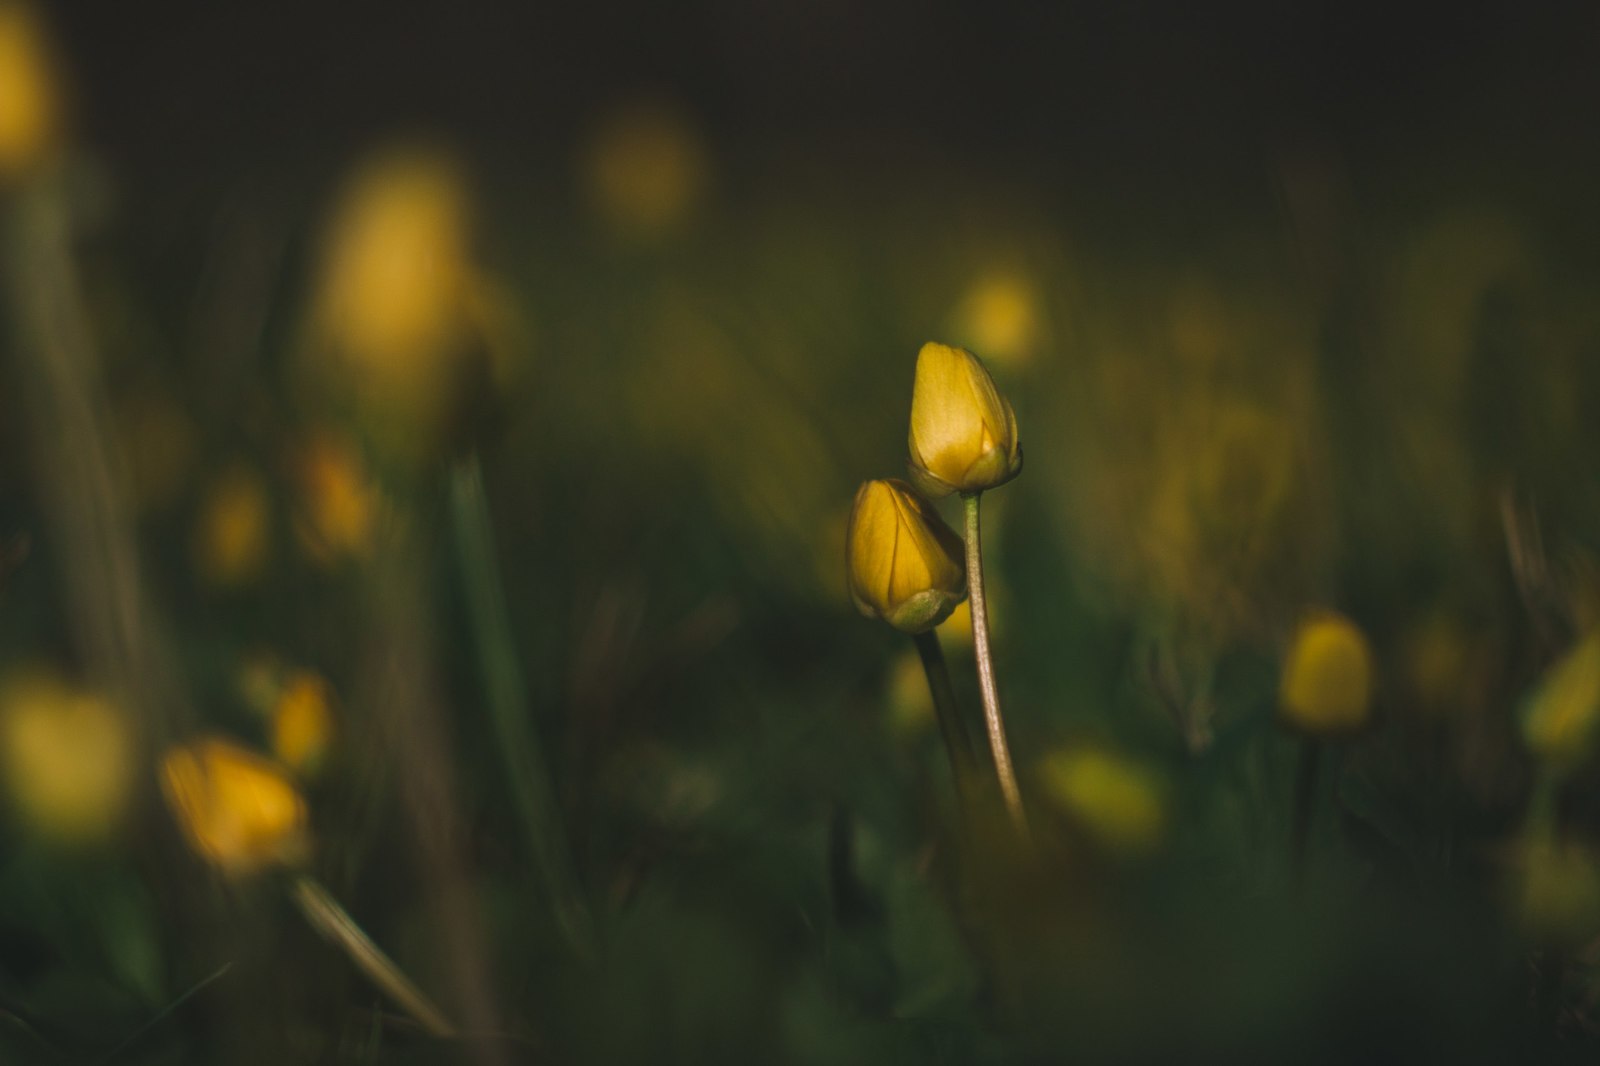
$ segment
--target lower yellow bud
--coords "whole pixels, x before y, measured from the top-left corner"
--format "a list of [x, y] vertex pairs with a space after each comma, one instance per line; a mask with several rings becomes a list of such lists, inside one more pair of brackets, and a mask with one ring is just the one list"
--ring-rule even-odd
[[926, 502], [905, 482], [892, 479], [865, 482], [857, 492], [847, 535], [848, 583], [853, 600], [864, 615], [881, 618], [906, 633], [923, 633], [943, 621], [966, 596], [963, 543]]

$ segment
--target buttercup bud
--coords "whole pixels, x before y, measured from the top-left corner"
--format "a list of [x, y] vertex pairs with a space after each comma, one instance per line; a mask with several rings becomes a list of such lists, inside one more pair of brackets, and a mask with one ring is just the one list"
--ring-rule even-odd
[[1021, 472], [1022, 458], [1014, 412], [1009, 402], [1001, 395], [981, 361], [969, 351], [931, 342], [922, 346], [916, 366], [909, 439], [909, 466], [913, 482], [934, 499], [955, 492], [977, 492], [1001, 485]]
[[1585, 637], [1546, 673], [1524, 707], [1521, 724], [1525, 743], [1536, 756], [1558, 767], [1566, 768], [1584, 760], [1593, 749], [1600, 718], [1600, 629]]
[[31, 8], [26, 4], [0, 0], [0, 181], [26, 172], [48, 158], [59, 134], [60, 104], [54, 61], [44, 30]]
[[306, 847], [306, 812], [304, 800], [285, 774], [273, 763], [221, 738], [209, 738], [171, 749], [162, 761], [161, 778], [164, 794], [181, 830], [193, 849], [228, 875], [249, 874], [275, 863], [291, 863], [301, 856]]
[[1372, 654], [1364, 635], [1350, 620], [1336, 612], [1321, 610], [1308, 614], [1297, 629], [1285, 662], [1280, 689], [1279, 708], [1281, 718], [1291, 726], [1313, 736], [1338, 736], [1358, 731], [1368, 720], [1372, 682]]
[[934, 511], [903, 480], [871, 480], [862, 485], [855, 498], [847, 534], [848, 578], [852, 598], [863, 614], [884, 619], [898, 629], [911, 634], [925, 632], [944, 620], [967, 595], [962, 542]]

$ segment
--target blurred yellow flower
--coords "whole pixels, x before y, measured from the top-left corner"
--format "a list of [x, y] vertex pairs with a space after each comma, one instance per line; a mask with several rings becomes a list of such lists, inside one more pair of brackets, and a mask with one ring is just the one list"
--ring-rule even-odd
[[921, 658], [916, 650], [908, 648], [893, 660], [888, 679], [887, 692], [891, 729], [897, 736], [912, 737], [926, 730], [935, 720], [935, 710]]
[[359, 413], [374, 441], [395, 457], [412, 460], [430, 455], [473, 414], [467, 410], [489, 386], [510, 377], [508, 339], [515, 331], [508, 303], [495, 285], [475, 268], [471, 255], [471, 207], [464, 177], [453, 159], [437, 152], [404, 147], [373, 157], [352, 175], [331, 216], [325, 235], [314, 323], [318, 343], [307, 352], [317, 360], [304, 368]]
[[211, 737], [170, 749], [161, 763], [161, 780], [164, 796], [188, 843], [198, 854], [229, 875], [246, 875], [278, 863], [293, 863], [302, 858], [307, 846], [305, 803], [296, 788], [277, 765], [225, 739]]
[[409, 151], [374, 159], [354, 174], [333, 216], [324, 253], [321, 298], [322, 324], [342, 354], [375, 380], [402, 389], [427, 387], [440, 351], [447, 346], [457, 325], [467, 268], [467, 203], [455, 166], [441, 156]]
[[310, 434], [293, 457], [294, 475], [301, 493], [294, 527], [301, 543], [311, 558], [324, 565], [332, 565], [347, 559], [365, 557], [370, 550], [378, 513], [379, 496], [360, 454], [349, 440], [325, 430]]
[[966, 594], [963, 543], [928, 504], [905, 482], [889, 479], [864, 482], [856, 495], [847, 534], [848, 582], [853, 600], [864, 615], [881, 618], [906, 633], [926, 632], [947, 617]]
[[1302, 619], [1293, 637], [1283, 669], [1279, 694], [1279, 714], [1284, 723], [1312, 736], [1340, 736], [1359, 730], [1368, 721], [1373, 680], [1372, 652], [1364, 635], [1347, 617], [1329, 610], [1313, 610]]
[[1029, 362], [1034, 353], [1040, 328], [1037, 294], [1032, 284], [1022, 275], [1009, 272], [995, 272], [979, 277], [960, 301], [954, 324], [958, 335], [969, 340], [991, 360], [1003, 366], [1020, 366]]
[[921, 348], [916, 366], [908, 444], [912, 481], [934, 499], [956, 491], [967, 493], [993, 488], [1018, 475], [1023, 464], [1015, 417], [1010, 403], [1000, 394], [983, 363], [969, 351], [931, 342]]
[[1149, 768], [1097, 747], [1063, 749], [1046, 757], [1041, 767], [1041, 776], [1046, 792], [1066, 814], [1105, 847], [1128, 856], [1148, 855], [1161, 842], [1166, 822], [1163, 785]]
[[0, 689], [0, 743], [3, 747], [4, 781], [14, 811], [25, 827], [47, 839], [72, 846], [105, 840], [121, 819], [134, 776], [134, 742], [129, 723], [122, 710], [97, 694], [76, 689], [50, 673], [31, 671], [11, 676]]
[[1567, 768], [1580, 762], [1592, 752], [1600, 719], [1600, 629], [1588, 634], [1544, 675], [1523, 709], [1522, 730], [1525, 743], [1535, 756], [1559, 768]]
[[681, 224], [696, 206], [706, 184], [709, 167], [706, 149], [694, 128], [680, 110], [661, 102], [636, 103], [604, 118], [597, 127], [582, 159], [582, 182], [596, 210], [613, 231], [626, 236], [651, 237], [659, 235]]
[[61, 133], [61, 98], [56, 66], [43, 27], [29, 4], [0, 1], [0, 180], [24, 173], [48, 160]]
[[302, 776], [314, 774], [325, 758], [332, 744], [334, 728], [332, 687], [320, 676], [310, 671], [298, 671], [287, 679], [278, 696], [272, 718], [272, 746], [275, 757]]
[[1535, 839], [1522, 846], [1516, 858], [1514, 902], [1517, 917], [1526, 931], [1540, 940], [1557, 943], [1573, 943], [1588, 940], [1600, 929], [1600, 867], [1591, 853], [1577, 845], [1563, 845], [1548, 839]]
[[258, 474], [246, 466], [234, 465], [217, 478], [204, 497], [195, 527], [194, 548], [197, 568], [203, 580], [216, 587], [237, 587], [259, 578], [269, 551], [270, 506], [266, 488]]

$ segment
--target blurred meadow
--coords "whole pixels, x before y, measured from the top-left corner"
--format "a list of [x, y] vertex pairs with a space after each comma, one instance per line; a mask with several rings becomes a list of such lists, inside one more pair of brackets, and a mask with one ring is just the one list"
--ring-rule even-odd
[[[422, 5], [0, 4], [0, 1064], [710, 1062], [1594, 1061], [1600, 1050], [1600, 371], [1600, 16], [1465, 9], [1440, 17], [1341, 5], [1063, 4], [1035, 8], [776, 3], [460, 10]], [[931, 339], [976, 352], [1014, 407], [1026, 468], [986, 508], [987, 585], [999, 681], [1030, 830], [1015, 836], [987, 790], [958, 791], [912, 641], [852, 607], [844, 574], [850, 501], [864, 478], [905, 477], [913, 366]], [[981, 735], [971, 612], [961, 607], [937, 630], [974, 737]]]

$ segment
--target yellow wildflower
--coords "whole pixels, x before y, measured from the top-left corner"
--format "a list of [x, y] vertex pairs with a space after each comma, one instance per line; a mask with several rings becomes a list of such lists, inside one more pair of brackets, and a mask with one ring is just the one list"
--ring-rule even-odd
[[1546, 673], [1525, 706], [1522, 718], [1523, 737], [1530, 750], [1538, 757], [1560, 767], [1567, 767], [1582, 761], [1593, 749], [1597, 725], [1600, 721], [1600, 628], [1587, 635]]
[[162, 761], [161, 778], [164, 795], [185, 838], [196, 852], [228, 875], [250, 874], [271, 865], [296, 862], [306, 850], [306, 805], [296, 788], [277, 765], [225, 739], [212, 737], [172, 748]]
[[202, 505], [196, 527], [194, 549], [199, 573], [205, 581], [214, 586], [234, 587], [248, 583], [259, 576], [268, 554], [270, 513], [267, 490], [256, 472], [242, 465], [236, 465], [225, 471], [212, 486]]
[[61, 100], [55, 64], [43, 27], [28, 4], [0, 2], [0, 180], [27, 172], [49, 158], [61, 133]]
[[1096, 841], [1114, 851], [1131, 856], [1148, 854], [1160, 843], [1166, 820], [1162, 785], [1156, 775], [1143, 766], [1102, 749], [1089, 747], [1063, 750], [1050, 755], [1043, 763], [1042, 775], [1046, 793]]
[[66, 844], [85, 844], [104, 840], [120, 820], [133, 779], [134, 743], [130, 724], [121, 709], [99, 695], [74, 688], [48, 673], [30, 672], [11, 677], [0, 691], [0, 752], [4, 761], [4, 779], [14, 811], [25, 825], [42, 836]]
[[1338, 736], [1359, 730], [1369, 718], [1373, 671], [1371, 650], [1363, 633], [1347, 618], [1333, 611], [1319, 610], [1308, 613], [1296, 630], [1284, 665], [1279, 694], [1280, 717], [1293, 727], [1313, 736]]

